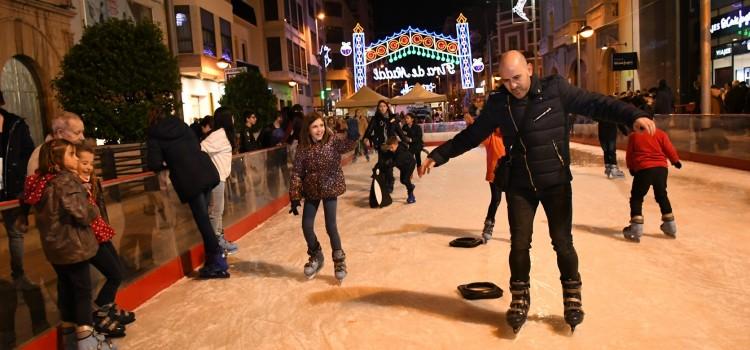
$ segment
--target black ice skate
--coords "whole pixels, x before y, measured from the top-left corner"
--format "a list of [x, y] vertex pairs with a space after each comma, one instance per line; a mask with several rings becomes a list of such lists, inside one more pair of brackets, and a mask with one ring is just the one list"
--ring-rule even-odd
[[506, 320], [509, 326], [513, 328], [514, 333], [517, 333], [526, 321], [530, 305], [530, 295], [529, 288], [530, 286], [528, 282], [518, 281], [511, 281], [510, 286], [510, 291], [512, 295], [512, 300], [510, 304], [510, 307], [506, 314]]
[[338, 281], [340, 285], [346, 276], [347, 272], [345, 260], [346, 256], [343, 250], [334, 250], [332, 255], [332, 259], [334, 263], [334, 269], [335, 277]]
[[582, 308], [581, 289], [582, 284], [580, 280], [570, 280], [566, 281], [562, 281], [564, 304], [564, 317], [565, 321], [570, 327], [572, 332], [574, 332], [576, 326], [583, 322], [584, 316], [584, 312]]
[[324, 262], [324, 258], [321, 247], [319, 245], [317, 250], [311, 253], [309, 251], [310, 257], [309, 255], [309, 260], [304, 266], [304, 272], [305, 276], [309, 279], [313, 279], [323, 266]]

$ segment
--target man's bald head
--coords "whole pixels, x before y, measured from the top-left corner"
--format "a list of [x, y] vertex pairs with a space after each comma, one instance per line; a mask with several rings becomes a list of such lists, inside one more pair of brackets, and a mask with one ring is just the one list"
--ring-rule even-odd
[[500, 71], [502, 82], [511, 94], [518, 99], [525, 98], [530, 88], [533, 69], [532, 65], [527, 62], [523, 54], [515, 49], [502, 54], [500, 60]]

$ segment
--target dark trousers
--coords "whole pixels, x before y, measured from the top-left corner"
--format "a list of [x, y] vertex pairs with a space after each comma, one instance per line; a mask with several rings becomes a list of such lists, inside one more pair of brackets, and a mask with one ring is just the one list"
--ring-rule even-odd
[[119, 257], [115, 248], [111, 241], [108, 241], [100, 244], [96, 255], [89, 261], [106, 279], [94, 302], [97, 306], [101, 307], [114, 302], [116, 294], [123, 278], [123, 275]]
[[[305, 199], [303, 209], [302, 226], [304, 235], [308, 248], [308, 255], [311, 255], [321, 247], [314, 231], [314, 222], [321, 199], [313, 200], [309, 200]], [[341, 250], [342, 246], [339, 233], [337, 229], [336, 217], [337, 199], [335, 198], [323, 199], [323, 205], [326, 230], [329, 236], [331, 244], [333, 250]]]
[[645, 169], [636, 172], [633, 181], [631, 191], [630, 206], [631, 216], [642, 216], [642, 206], [645, 195], [648, 193], [649, 187], [653, 186], [653, 190], [655, 198], [660, 207], [661, 213], [666, 214], [672, 213], [671, 205], [667, 195], [667, 185], [668, 169], [664, 167], [657, 167], [653, 168]]
[[598, 136], [600, 144], [604, 154], [604, 160], [605, 164], [617, 164], [616, 151], [617, 129], [617, 125], [613, 123], [599, 122], [598, 125]]
[[400, 174], [400, 183], [406, 186], [408, 192], [411, 194], [415, 187], [411, 182], [411, 178], [415, 169], [415, 163], [410, 163], [410, 164], [398, 167]]
[[189, 200], [189, 205], [195, 222], [202, 238], [207, 262], [212, 261], [209, 257], [212, 256], [220, 255], [221, 251], [219, 247], [217, 238], [210, 221], [208, 211], [208, 199], [210, 195], [210, 191], [200, 194]]
[[496, 186], [494, 182], [489, 182], [491, 197], [487, 212], [486, 220], [490, 220], [494, 223], [497, 210], [501, 202], [501, 193], [500, 189]]
[[[395, 180], [393, 173], [393, 166], [384, 166], [381, 169], [384, 175], [386, 182], [386, 186], [390, 193], [393, 191]], [[393, 156], [393, 152], [383, 151], [380, 145], [376, 148], [378, 151], [378, 162], [384, 164], [393, 164], [389, 161]]]
[[58, 307], [61, 313], [61, 320], [64, 322], [70, 322], [79, 325], [87, 325], [91, 326], [93, 322], [91, 299], [92, 299], [91, 292], [92, 286], [90, 274], [89, 261], [84, 261], [79, 263], [59, 265], [52, 264], [57, 274]]
[[571, 233], [572, 227], [572, 194], [570, 182], [534, 192], [530, 189], [513, 187], [508, 189], [506, 196], [511, 236], [511, 249], [509, 259], [509, 263], [511, 271], [511, 281], [529, 281], [530, 263], [530, 252], [535, 214], [540, 201], [547, 216], [549, 232], [553, 247], [557, 255], [557, 263], [560, 273], [561, 280], [579, 280], [578, 267], [578, 257], [574, 247]]
[[22, 208], [12, 208], [1, 212], [1, 213], [8, 238], [11, 274], [14, 279], [22, 277], [25, 275], [23, 264], [24, 246], [24, 233], [18, 230], [15, 226], [15, 222], [19, 215], [25, 215]]

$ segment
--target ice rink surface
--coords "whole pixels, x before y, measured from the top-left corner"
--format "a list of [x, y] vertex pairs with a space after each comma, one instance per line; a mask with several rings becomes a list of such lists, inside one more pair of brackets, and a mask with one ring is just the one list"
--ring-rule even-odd
[[[350, 273], [341, 286], [336, 283], [321, 207], [316, 220], [316, 229], [326, 256], [325, 267], [314, 280], [305, 280], [301, 269], [307, 260], [305, 243], [301, 231], [301, 216], [291, 216], [286, 208], [238, 241], [241, 251], [230, 258], [232, 278], [224, 280], [199, 281], [186, 277], [137, 309], [138, 320], [127, 328], [127, 337], [115, 342], [123, 349], [385, 349], [393, 346], [402, 349], [750, 349], [750, 251], [750, 173], [689, 162], [680, 171], [671, 167], [668, 188], [678, 227], [678, 239], [671, 239], [659, 231], [660, 213], [651, 191], [644, 202], [645, 234], [640, 243], [625, 241], [620, 231], [629, 221], [628, 199], [632, 177], [609, 181], [604, 175], [600, 148], [572, 144], [574, 217], [572, 234], [580, 259], [585, 319], [573, 335], [562, 319], [563, 307], [558, 272], [541, 205], [537, 213], [532, 253], [530, 319], [516, 336], [505, 323], [505, 312], [509, 304], [507, 256], [510, 248], [505, 199], [498, 211], [494, 238], [489, 244], [470, 249], [449, 248], [448, 242], [458, 236], [480, 236], [489, 198], [489, 187], [485, 179], [485, 150], [478, 147], [415, 181], [417, 204], [407, 205], [405, 188], [397, 182], [391, 206], [381, 209], [368, 208], [371, 164], [361, 160], [345, 168], [347, 191], [338, 202], [338, 223]], [[461, 299], [456, 286], [475, 281], [492, 281], [506, 291], [501, 299], [470, 301]], [[620, 165], [624, 169], [623, 153], [619, 151]]]

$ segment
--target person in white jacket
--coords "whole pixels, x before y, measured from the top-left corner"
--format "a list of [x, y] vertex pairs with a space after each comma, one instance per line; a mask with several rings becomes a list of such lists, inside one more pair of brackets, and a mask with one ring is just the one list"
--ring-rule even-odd
[[212, 191], [209, 206], [209, 216], [211, 224], [217, 236], [220, 246], [228, 256], [237, 252], [238, 248], [235, 243], [229, 242], [225, 239], [223, 227], [224, 198], [226, 179], [230, 176], [233, 150], [235, 144], [233, 116], [227, 108], [221, 107], [215, 111], [210, 133], [207, 136], [201, 143], [201, 149], [209, 155], [212, 161], [219, 172], [220, 182]]

